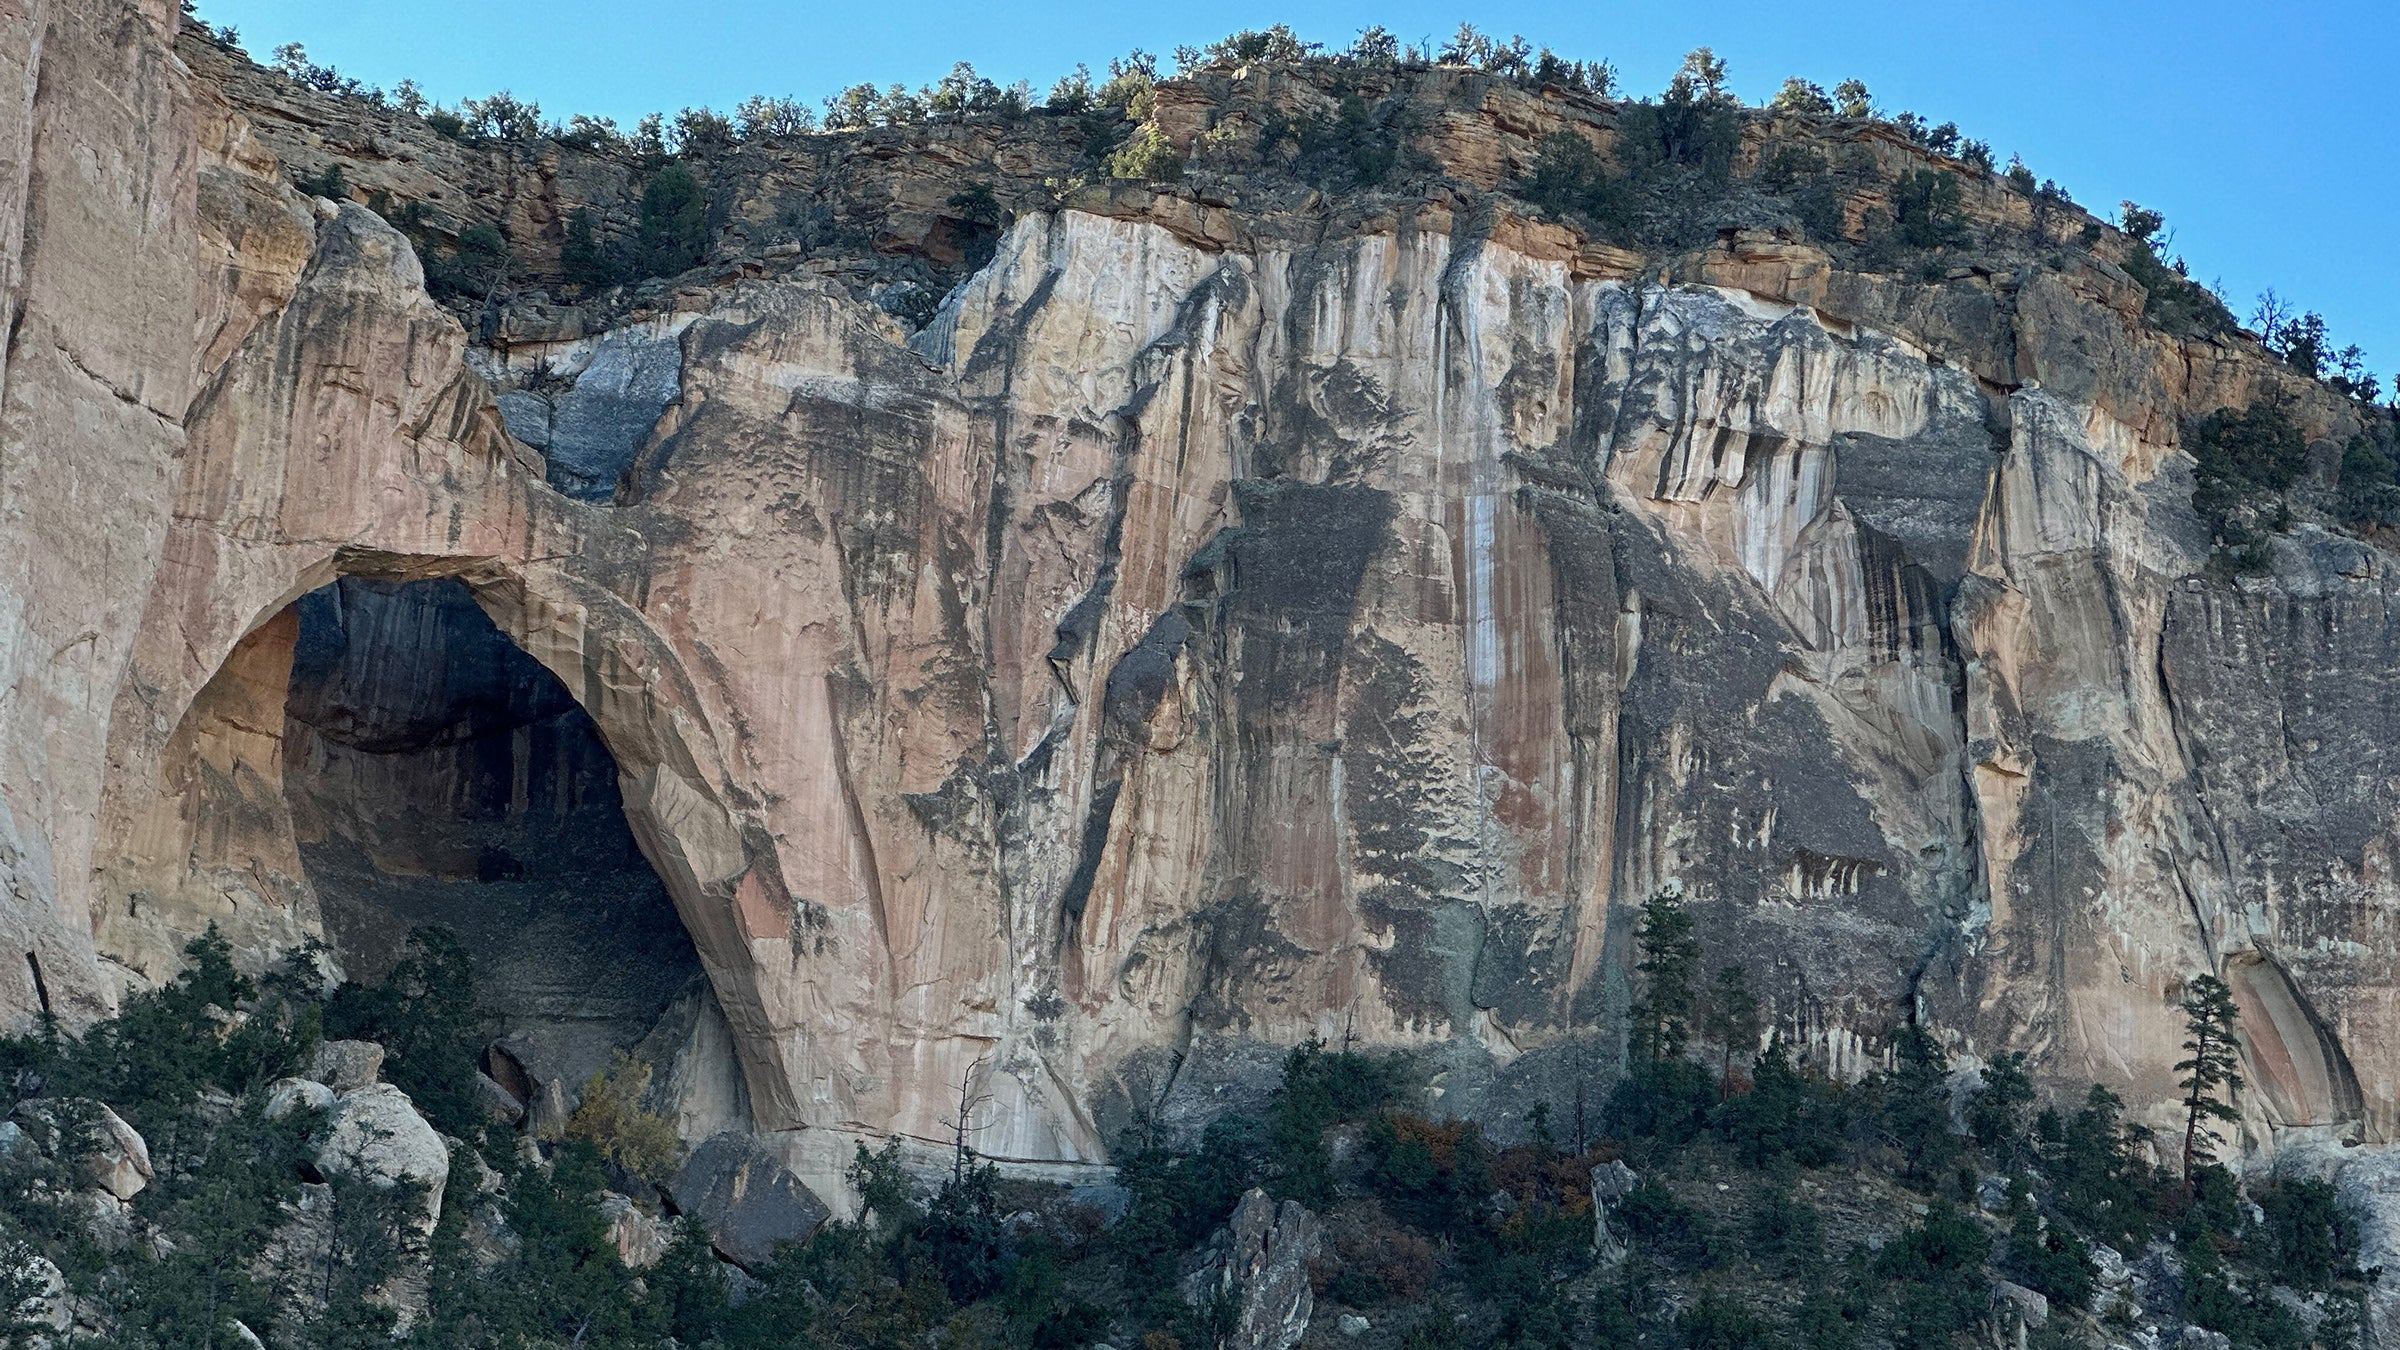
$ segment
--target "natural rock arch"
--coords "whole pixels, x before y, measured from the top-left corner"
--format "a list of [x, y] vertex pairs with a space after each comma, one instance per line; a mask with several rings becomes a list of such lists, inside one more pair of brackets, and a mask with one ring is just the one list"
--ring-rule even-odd
[[123, 985], [166, 975], [183, 942], [215, 919], [258, 951], [311, 934], [313, 917], [291, 884], [299, 875], [284, 821], [280, 847], [266, 796], [293, 636], [284, 617], [297, 599], [339, 577], [460, 579], [507, 637], [557, 675], [591, 716], [619, 768], [628, 820], [691, 933], [732, 1030], [759, 1126], [801, 1125], [792, 1009], [766, 1007], [755, 962], [790, 937], [793, 909], [772, 844], [732, 788], [715, 722], [673, 639], [607, 581], [637, 586], [643, 541], [604, 508], [572, 502], [543, 485], [540, 463], [507, 437], [483, 382], [463, 365], [464, 333], [426, 294], [409, 244], [370, 212], [346, 206], [320, 222], [315, 254], [280, 318], [255, 330], [196, 402], [176, 508], [114, 712], [88, 902], [99, 950], [124, 970]]
[[555, 674], [591, 718], [617, 765], [627, 821], [690, 934], [730, 1025], [760, 1123], [797, 1124], [788, 1065], [765, 1060], [777, 1039], [752, 973], [751, 938], [788, 935], [790, 910], [771, 847], [720, 798], [716, 743], [680, 662], [660, 637], [626, 607], [550, 576], [535, 580], [491, 559], [389, 554], [347, 547], [301, 572], [243, 629], [212, 676], [189, 695], [172, 731], [153, 747], [125, 745], [103, 807], [97, 940], [103, 954], [149, 980], [165, 977], [182, 945], [214, 921], [245, 951], [262, 954], [321, 933], [321, 921], [303, 874], [282, 789], [282, 706], [298, 634], [295, 605], [301, 597], [341, 577], [407, 582], [448, 578], [462, 582], [503, 635]]

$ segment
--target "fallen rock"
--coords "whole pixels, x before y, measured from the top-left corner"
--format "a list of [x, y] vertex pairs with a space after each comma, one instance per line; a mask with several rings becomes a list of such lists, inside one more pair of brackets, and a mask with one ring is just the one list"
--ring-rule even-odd
[[665, 1223], [641, 1210], [631, 1198], [614, 1192], [608, 1192], [601, 1201], [598, 1208], [608, 1224], [609, 1237], [625, 1266], [635, 1269], [645, 1269], [655, 1264], [664, 1254], [672, 1237]]
[[1364, 1335], [1372, 1328], [1368, 1319], [1360, 1315], [1345, 1313], [1339, 1318], [1338, 1327], [1342, 1335], [1349, 1338], [1356, 1338]]
[[2001, 1303], [2015, 1312], [2019, 1321], [2028, 1328], [2037, 1328], [2045, 1325], [2049, 1314], [2048, 1300], [2042, 1293], [2007, 1280], [1998, 1280], [1993, 1286], [1995, 1295]]
[[678, 1212], [698, 1218], [710, 1234], [715, 1249], [728, 1260], [753, 1269], [767, 1261], [778, 1243], [799, 1240], [814, 1232], [830, 1214], [826, 1205], [753, 1136], [729, 1132], [710, 1137], [696, 1149], [668, 1190]]
[[318, 1043], [314, 1050], [305, 1076], [329, 1087], [336, 1093], [346, 1093], [377, 1083], [385, 1053], [378, 1043], [360, 1040], [326, 1040]]
[[515, 1126], [523, 1120], [526, 1113], [524, 1104], [504, 1086], [489, 1076], [479, 1072], [476, 1077], [473, 1091], [477, 1105], [487, 1119], [497, 1124]]
[[2182, 1350], [2231, 1350], [2232, 1342], [2226, 1334], [2192, 1326], [2186, 1326], [2181, 1330], [2175, 1343]]
[[429, 1231], [439, 1214], [449, 1170], [449, 1151], [437, 1132], [418, 1114], [408, 1096], [394, 1085], [376, 1083], [338, 1095], [330, 1124], [316, 1155], [319, 1168], [328, 1176], [347, 1175], [387, 1187], [408, 1179], [423, 1183], [427, 1192], [422, 1224]]
[[329, 1114], [335, 1107], [336, 1095], [333, 1089], [318, 1081], [304, 1078], [284, 1078], [271, 1084], [264, 1110], [265, 1117], [270, 1120], [285, 1119], [297, 1110], [304, 1109]]
[[264, 1342], [255, 1332], [239, 1319], [234, 1319], [230, 1324], [236, 1338], [246, 1350], [268, 1350]]
[[1594, 1223], [1594, 1249], [1603, 1265], [1613, 1266], [1622, 1261], [1628, 1253], [1627, 1244], [1614, 1236], [1608, 1226], [1608, 1214], [1613, 1205], [1634, 1191], [1640, 1183], [1637, 1174], [1620, 1159], [1593, 1167], [1590, 1176], [1590, 1191], [1593, 1203]]
[[1226, 1350], [1291, 1350], [1306, 1334], [1314, 1307], [1309, 1265], [1322, 1250], [1322, 1226], [1316, 1215], [1297, 1202], [1287, 1200], [1278, 1205], [1262, 1190], [1253, 1188], [1243, 1196], [1225, 1230], [1214, 1241], [1215, 1250], [1186, 1289], [1187, 1299], [1197, 1307], [1216, 1297], [1231, 1295], [1236, 1308], [1234, 1327], [1219, 1344]]

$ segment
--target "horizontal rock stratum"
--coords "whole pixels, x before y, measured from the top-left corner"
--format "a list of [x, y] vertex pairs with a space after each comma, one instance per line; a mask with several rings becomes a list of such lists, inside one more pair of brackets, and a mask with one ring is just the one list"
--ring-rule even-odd
[[[1349, 201], [1124, 184], [1036, 192], [1056, 139], [958, 127], [817, 137], [758, 180], [835, 171], [886, 195], [880, 250], [957, 260], [942, 202], [996, 173], [1013, 218], [927, 323], [903, 323], [830, 268], [730, 242], [700, 271], [611, 304], [520, 303], [470, 330], [427, 294], [411, 242], [363, 204], [304, 197], [287, 175], [338, 158], [361, 187], [450, 182], [457, 219], [506, 222], [549, 268], [566, 210], [624, 175], [563, 150], [470, 152], [286, 87], [175, 30], [173, 6], [61, 0], [0, 16], [0, 304], [10, 337], [0, 391], [0, 935], [0, 1005], [84, 1022], [171, 970], [184, 943], [213, 922], [253, 961], [324, 931], [283, 782], [297, 599], [337, 578], [454, 579], [583, 705], [616, 761], [626, 816], [697, 948], [739, 1080], [711, 1085], [724, 1110], [829, 1170], [857, 1134], [945, 1139], [962, 1098], [984, 1098], [976, 1146], [1020, 1162], [1097, 1162], [1136, 1115], [1199, 1119], [1306, 1036], [1429, 1049], [1458, 1100], [1572, 1070], [1560, 1050], [1620, 1036], [1638, 903], [1669, 883], [1691, 896], [1708, 962], [1745, 961], [1776, 1028], [1835, 1073], [1864, 1070], [1913, 1014], [1972, 1056], [2021, 1049], [2054, 1082], [2105, 1081], [2144, 1109], [2171, 1099], [2184, 980], [2221, 971], [2243, 1006], [2252, 1135], [2331, 1126], [2383, 1141], [2399, 1126], [2400, 573], [2385, 549], [2303, 522], [2258, 576], [2213, 573], [2182, 436], [2194, 417], [2273, 396], [2333, 459], [2362, 414], [2240, 337], [2177, 338], [2148, 325], [2113, 232], [2038, 219], [1988, 173], [1967, 188], [1973, 218], [2042, 238], [2019, 269], [1862, 271], [1792, 233], [1729, 227], [1709, 246], [1653, 257], [1595, 243], [1495, 193], [1559, 127], [1608, 128], [1609, 107], [1437, 73], [1439, 188]], [[1157, 125], [1184, 143], [1313, 94], [1295, 74], [1207, 73], [1161, 86]], [[1895, 172], [1933, 156], [1861, 131], [1855, 146]], [[773, 215], [763, 186], [732, 200], [737, 223]]]

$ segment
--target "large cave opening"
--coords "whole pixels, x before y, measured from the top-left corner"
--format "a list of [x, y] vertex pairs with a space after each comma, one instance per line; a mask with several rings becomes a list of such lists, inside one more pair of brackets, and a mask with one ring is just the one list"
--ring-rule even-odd
[[558, 678], [500, 631], [461, 581], [344, 578], [302, 597], [286, 707], [284, 782], [305, 877], [317, 897], [327, 939], [353, 979], [375, 981], [391, 969], [413, 927], [440, 924], [458, 933], [476, 966], [478, 1001], [515, 1070], [572, 1086], [651, 1031], [672, 1002], [703, 985], [701, 962], [665, 887], [642, 853], [624, 813], [616, 764], [592, 719]]

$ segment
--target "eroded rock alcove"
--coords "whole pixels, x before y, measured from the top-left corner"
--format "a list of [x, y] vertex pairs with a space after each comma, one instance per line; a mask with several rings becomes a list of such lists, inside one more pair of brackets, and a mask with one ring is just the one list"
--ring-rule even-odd
[[461, 581], [341, 578], [295, 603], [297, 629], [286, 713], [284, 784], [304, 875], [317, 899], [325, 936], [353, 978], [375, 980], [391, 967], [413, 927], [436, 924], [457, 933], [476, 967], [479, 1001], [506, 1051], [541, 1078], [573, 1084], [650, 1031], [671, 1001], [704, 981], [691, 939], [626, 821], [616, 765], [591, 718], [557, 678], [500, 632]]

